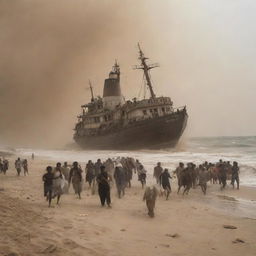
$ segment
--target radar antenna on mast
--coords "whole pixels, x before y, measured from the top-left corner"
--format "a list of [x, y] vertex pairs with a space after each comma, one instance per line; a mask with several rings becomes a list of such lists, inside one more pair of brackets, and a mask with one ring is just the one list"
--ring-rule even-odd
[[153, 64], [147, 64], [146, 61], [148, 58], [146, 57], [141, 49], [140, 45], [138, 42], [139, 56], [139, 60], [141, 61], [141, 65], [139, 66], [135, 66], [134, 69], [142, 69], [144, 73], [147, 85], [150, 91], [151, 97], [151, 98], [155, 98], [156, 97], [154, 92], [153, 90], [152, 83], [150, 77], [149, 70], [156, 67], [160, 67], [159, 66], [157, 63]]
[[113, 67], [113, 71], [120, 74], [120, 69], [119, 65], [117, 61], [117, 59], [115, 59], [115, 62]]

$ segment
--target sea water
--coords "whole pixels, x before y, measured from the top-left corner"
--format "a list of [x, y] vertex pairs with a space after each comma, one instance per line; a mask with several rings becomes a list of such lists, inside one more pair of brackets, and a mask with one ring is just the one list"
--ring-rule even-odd
[[53, 161], [58, 161], [62, 162], [66, 161], [70, 162], [77, 161], [81, 164], [82, 168], [88, 160], [96, 161], [98, 159], [104, 160], [108, 158], [112, 158], [126, 156], [132, 157], [139, 160], [145, 167], [148, 172], [149, 176], [152, 176], [153, 169], [157, 162], [161, 162], [164, 168], [168, 168], [171, 173], [178, 165], [181, 162], [193, 162], [197, 164], [203, 163], [205, 161], [215, 163], [221, 159], [224, 161], [238, 161], [240, 168], [240, 179], [242, 185], [256, 187], [256, 136], [249, 137], [211, 137], [197, 138], [183, 139], [177, 148], [173, 149], [151, 150], [125, 151], [118, 151], [110, 150], [106, 151], [96, 150], [55, 150], [19, 148], [16, 149], [16, 155], [20, 154], [22, 156], [31, 157], [32, 152], [37, 157], [47, 158]]

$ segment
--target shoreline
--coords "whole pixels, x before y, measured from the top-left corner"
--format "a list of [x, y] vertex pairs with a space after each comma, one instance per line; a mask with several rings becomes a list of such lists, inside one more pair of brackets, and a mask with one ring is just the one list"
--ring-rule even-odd
[[188, 151], [184, 152], [167, 152], [134, 151], [130, 152], [126, 151], [84, 151], [66, 150], [32, 149], [26, 150], [22, 149], [18, 149], [14, 151], [12, 157], [19, 157], [31, 159], [31, 154], [35, 152], [35, 159], [47, 161], [45, 163], [53, 163], [54, 165], [58, 162], [68, 161], [70, 163], [74, 161], [77, 161], [84, 167], [88, 160], [96, 161], [99, 157], [104, 160], [109, 157], [112, 158], [117, 156], [132, 157], [140, 160], [148, 171], [148, 175], [152, 181], [153, 172], [153, 168], [157, 162], [161, 162], [165, 168], [169, 169], [170, 173], [176, 168], [181, 161], [185, 163], [189, 162], [193, 162], [196, 164], [200, 164], [205, 161], [214, 163], [221, 159], [225, 161], [233, 161], [235, 160], [239, 162], [240, 170], [240, 185], [243, 186], [256, 188], [256, 161], [246, 163], [246, 158], [242, 160], [238, 154], [232, 155], [225, 153], [215, 153], [211, 152], [197, 153]]

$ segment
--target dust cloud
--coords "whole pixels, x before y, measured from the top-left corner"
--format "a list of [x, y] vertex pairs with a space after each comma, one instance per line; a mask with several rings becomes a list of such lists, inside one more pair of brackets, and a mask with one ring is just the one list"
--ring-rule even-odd
[[[2, 141], [13, 144], [28, 145], [56, 146], [72, 140], [72, 129], [80, 110], [80, 105], [88, 99], [87, 82], [92, 74], [101, 75], [103, 67], [107, 73], [117, 55], [110, 53], [108, 47], [111, 41], [126, 31], [130, 24], [125, 25], [126, 21], [122, 16], [126, 4], [122, 5], [116, 1], [96, 3], [98, 1], [1, 1], [1, 36], [0, 40], [1, 56], [0, 62], [1, 68], [0, 74], [1, 84], [0, 104], [1, 118], [0, 128]], [[106, 59], [109, 65], [103, 65]], [[134, 11], [130, 7], [130, 12]], [[121, 26], [120, 21], [123, 21]]]
[[132, 65], [137, 63], [137, 54], [136, 43], [140, 42], [145, 52], [153, 62], [159, 62], [161, 67], [152, 72], [156, 93], [160, 95], [168, 95], [173, 98], [175, 105], [187, 105], [190, 117], [187, 132], [188, 136], [227, 135], [255, 135], [255, 111], [253, 107], [255, 91], [255, 38], [252, 34], [254, 21], [254, 12], [256, 5], [253, 1], [212, 1], [207, 3], [202, 1], [162, 1], [144, 0], [140, 1], [130, 0], [119, 1], [51, 0], [38, 1], [28, 0], [0, 0], [0, 7], [0, 137], [0, 144], [23, 146], [52, 147], [62, 146], [72, 141], [73, 129], [82, 104], [89, 101], [88, 78], [92, 81], [96, 95], [102, 95], [103, 80], [108, 74], [115, 59], [120, 62], [122, 75], [121, 80], [123, 93], [128, 99], [138, 95], [142, 82], [141, 72], [132, 70]]

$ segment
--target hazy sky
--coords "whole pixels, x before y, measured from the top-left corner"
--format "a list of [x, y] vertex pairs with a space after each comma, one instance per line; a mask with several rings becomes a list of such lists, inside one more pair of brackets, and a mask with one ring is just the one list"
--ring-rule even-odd
[[140, 71], [134, 71], [131, 66], [138, 64], [136, 44], [140, 42], [146, 54], [152, 62], [158, 62], [161, 67], [151, 71], [156, 95], [171, 96], [176, 106], [188, 105], [189, 121], [185, 136], [256, 135], [256, 109], [254, 103], [256, 95], [256, 17], [256, 0], [250, 0], [132, 0], [113, 1], [65, 0], [0, 0], [0, 143], [15, 145], [59, 146], [72, 141], [73, 129], [81, 105], [89, 101], [88, 78], [92, 81], [96, 94], [102, 95], [103, 83], [108, 74], [115, 59], [119, 61], [121, 68], [121, 81], [122, 91], [126, 98], [138, 96], [142, 82], [142, 75]]

